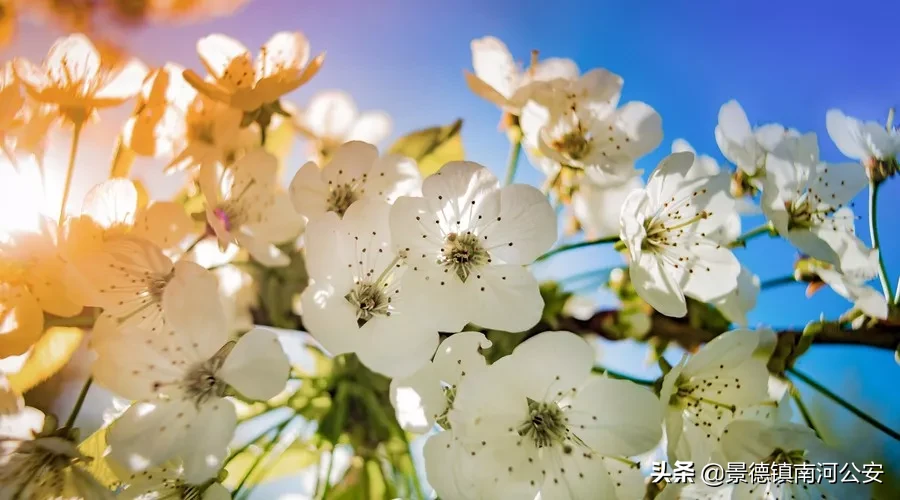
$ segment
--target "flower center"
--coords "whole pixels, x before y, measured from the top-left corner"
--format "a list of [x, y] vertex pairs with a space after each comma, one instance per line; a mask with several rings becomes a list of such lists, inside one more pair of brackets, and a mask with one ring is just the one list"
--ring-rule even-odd
[[341, 184], [333, 187], [326, 201], [328, 211], [333, 211], [342, 217], [351, 204], [356, 201], [359, 197], [353, 186], [349, 184]]
[[827, 216], [835, 211], [830, 208], [823, 211], [816, 208], [811, 201], [811, 193], [807, 192], [802, 196], [796, 199], [784, 202], [785, 208], [789, 215], [788, 226], [788, 230], [801, 229], [810, 229], [814, 226], [821, 223]]
[[664, 247], [670, 245], [672, 241], [671, 234], [674, 233], [680, 237], [684, 231], [684, 228], [696, 223], [709, 217], [710, 213], [704, 210], [686, 219], [679, 215], [671, 216], [666, 219], [658, 218], [651, 218], [646, 220], [644, 224], [646, 235], [641, 248], [645, 251], [652, 251], [660, 247]]
[[232, 341], [227, 343], [212, 357], [208, 360], [195, 366], [188, 372], [183, 381], [183, 389], [188, 397], [196, 401], [197, 405], [201, 404], [214, 397], [223, 398], [227, 388], [227, 384], [216, 376], [236, 343]]
[[769, 456], [762, 460], [763, 463], [776, 464], [804, 464], [808, 462], [805, 458], [806, 453], [805, 450], [795, 450], [787, 451], [777, 447]]
[[360, 328], [377, 315], [380, 316], [390, 316], [389, 307], [391, 300], [377, 284], [361, 282], [344, 297], [357, 311], [357, 323]]
[[147, 289], [149, 294], [157, 301], [162, 300], [162, 297], [167, 285], [174, 278], [174, 269], [168, 275], [154, 275], [147, 278]]
[[584, 135], [581, 131], [573, 131], [567, 133], [561, 137], [551, 142], [551, 147], [563, 154], [575, 160], [580, 160], [584, 158], [590, 153], [592, 146], [592, 140]]
[[450, 233], [446, 238], [439, 263], [459, 277], [460, 281], [465, 282], [473, 270], [480, 268], [488, 262], [490, 255], [481, 245], [477, 237], [470, 233], [462, 234]]
[[58, 482], [58, 490], [50, 490], [54, 493], [61, 493], [65, 485], [64, 475], [67, 468], [85, 460], [71, 441], [58, 437], [40, 437], [33, 440], [19, 442], [11, 453], [4, 467], [0, 468], [0, 484], [9, 485], [24, 485], [36, 481], [51, 484]]
[[214, 131], [214, 125], [212, 121], [197, 121], [199, 122], [194, 122], [189, 125], [189, 139], [211, 146], [214, 146], [216, 143]]
[[565, 442], [569, 436], [562, 409], [554, 402], [539, 402], [528, 398], [529, 418], [518, 426], [518, 434], [533, 440], [538, 448], [542, 448]]

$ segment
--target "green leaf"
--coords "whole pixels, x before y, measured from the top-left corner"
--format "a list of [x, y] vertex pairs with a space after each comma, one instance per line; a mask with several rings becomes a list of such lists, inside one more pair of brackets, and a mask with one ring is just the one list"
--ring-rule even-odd
[[28, 357], [18, 372], [8, 376], [9, 384], [18, 394], [22, 394], [38, 385], [52, 376], [65, 366], [81, 343], [84, 336], [84, 331], [78, 328], [70, 327], [50, 327], [34, 345]]
[[[319, 453], [314, 449], [295, 446], [291, 446], [279, 455], [269, 456], [251, 475], [245, 484], [245, 488], [286, 477], [297, 476], [307, 468], [316, 465], [319, 460]], [[233, 458], [226, 466], [228, 475], [223, 484], [230, 489], [234, 489], [257, 459], [260, 451], [253, 451], [253, 446], [251, 448]]]
[[389, 152], [406, 156], [417, 161], [419, 169], [423, 176], [428, 176], [436, 172], [446, 163], [452, 161], [460, 161], [464, 159], [465, 155], [460, 133], [463, 121], [459, 119], [449, 125], [433, 127], [415, 131], [401, 138], [392, 145]]
[[93, 458], [85, 469], [90, 473], [103, 485], [108, 488], [112, 488], [120, 482], [119, 478], [115, 473], [105, 458], [106, 452], [108, 447], [106, 437], [107, 428], [101, 428], [86, 439], [78, 446], [79, 451], [84, 455]]

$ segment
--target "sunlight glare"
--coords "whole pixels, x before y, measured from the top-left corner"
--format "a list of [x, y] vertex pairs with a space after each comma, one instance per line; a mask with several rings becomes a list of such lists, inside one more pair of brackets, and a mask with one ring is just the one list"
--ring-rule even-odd
[[0, 160], [0, 241], [5, 240], [12, 233], [22, 231], [38, 231], [40, 227], [40, 216], [54, 213], [54, 209], [58, 209], [58, 200], [54, 205], [46, 195], [39, 168], [33, 157], [19, 157], [18, 162], [18, 170], [6, 159]]

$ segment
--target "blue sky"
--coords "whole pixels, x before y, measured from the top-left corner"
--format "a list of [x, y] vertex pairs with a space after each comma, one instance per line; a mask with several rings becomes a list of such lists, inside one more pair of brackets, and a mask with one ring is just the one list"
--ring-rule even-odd
[[[211, 32], [224, 32], [255, 48], [278, 30], [301, 30], [308, 35], [314, 51], [328, 51], [323, 72], [291, 98], [301, 105], [314, 90], [336, 88], [353, 93], [361, 109], [385, 109], [395, 120], [394, 138], [412, 129], [464, 119], [463, 138], [469, 159], [488, 165], [499, 173], [506, 163], [507, 143], [497, 128], [498, 110], [467, 91], [461, 70], [471, 68], [470, 40], [489, 34], [503, 39], [516, 56], [526, 60], [531, 49], [539, 49], [543, 57], [557, 56], [574, 58], [582, 70], [603, 66], [625, 77], [623, 100], [644, 100], [663, 116], [664, 144], [638, 165], [649, 170], [668, 152], [672, 139], [684, 137], [699, 151], [723, 160], [712, 135], [719, 107], [731, 98], [739, 99], [753, 123], [779, 122], [799, 130], [818, 132], [823, 160], [844, 161], [825, 132], [825, 112], [833, 106], [862, 118], [883, 121], [890, 106], [900, 104], [900, 64], [896, 64], [896, 23], [900, 2], [814, 0], [734, 2], [705, 0], [620, 2], [602, 1], [535, 2], [522, 0], [427, 2], [417, 0], [301, 2], [297, 0], [255, 0], [237, 16], [194, 25], [149, 28], [117, 38], [152, 65], [172, 60], [188, 66], [200, 66], [193, 49], [196, 39]], [[900, 400], [894, 385], [900, 374], [892, 353], [864, 348], [816, 347], [798, 365], [895, 429], [900, 429]], [[827, 289], [806, 300], [802, 285], [763, 292], [750, 323], [799, 327], [823, 313], [834, 319], [848, 304]], [[782, 241], [760, 239], [738, 253], [743, 262], [764, 280], [790, 273], [794, 250]], [[894, 284], [900, 272], [895, 257], [900, 249], [900, 239], [890, 219], [900, 212], [897, 179], [881, 188], [882, 246]], [[612, 264], [610, 252], [591, 249], [553, 265], [551, 270], [561, 276]], [[0, 54], [0, 59], [24, 53], [39, 60], [55, 34], [27, 28], [16, 45]], [[843, 435], [862, 423], [803, 388], [813, 405], [833, 412]], [[900, 461], [900, 444], [866, 428], [863, 435], [865, 442], [887, 447], [895, 461]], [[606, 350], [613, 365], [637, 359], [633, 348], [616, 347]], [[868, 239], [865, 193], [855, 203], [860, 233]], [[538, 183], [541, 176], [522, 159], [519, 181]], [[760, 219], [745, 219], [745, 228], [756, 227]]]

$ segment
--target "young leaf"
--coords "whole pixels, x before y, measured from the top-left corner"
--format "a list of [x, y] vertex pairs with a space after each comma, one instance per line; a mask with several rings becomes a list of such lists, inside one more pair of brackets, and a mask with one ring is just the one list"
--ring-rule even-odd
[[55, 374], [66, 365], [75, 351], [80, 345], [84, 335], [84, 331], [78, 328], [68, 327], [50, 327], [34, 345], [28, 357], [19, 371], [8, 376], [10, 386], [17, 392], [21, 394], [33, 388]]
[[88, 464], [86, 468], [101, 484], [110, 489], [121, 481], [105, 459], [106, 452], [108, 447], [106, 437], [107, 428], [101, 428], [86, 439], [78, 446], [79, 451], [92, 459]]
[[436, 172], [447, 162], [463, 160], [465, 155], [460, 133], [463, 121], [459, 119], [449, 125], [427, 128], [413, 132], [401, 138], [391, 146], [389, 152], [403, 155], [415, 159], [423, 176], [428, 176]]

